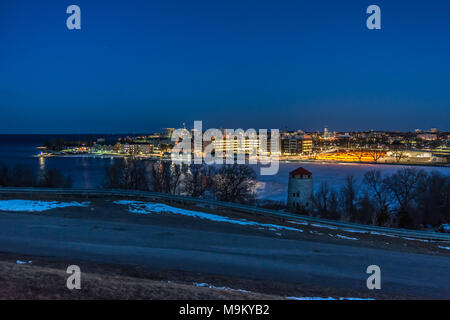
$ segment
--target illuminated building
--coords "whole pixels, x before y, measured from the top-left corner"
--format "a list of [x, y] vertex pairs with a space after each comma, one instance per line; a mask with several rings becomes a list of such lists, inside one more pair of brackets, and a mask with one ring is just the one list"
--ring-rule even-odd
[[312, 152], [313, 143], [311, 135], [293, 135], [284, 133], [281, 138], [281, 153], [284, 155], [293, 155], [308, 154]]
[[[260, 143], [259, 134], [245, 134], [241, 136], [237, 135], [231, 135], [223, 134], [222, 139], [218, 139], [214, 137], [212, 138], [212, 142], [214, 149], [216, 153], [222, 153], [226, 155], [227, 150], [234, 155], [242, 154], [247, 155], [274, 155], [271, 151], [271, 138], [268, 133], [267, 139], [268, 140], [264, 142], [265, 146]], [[276, 155], [280, 155], [280, 150], [277, 150]]]

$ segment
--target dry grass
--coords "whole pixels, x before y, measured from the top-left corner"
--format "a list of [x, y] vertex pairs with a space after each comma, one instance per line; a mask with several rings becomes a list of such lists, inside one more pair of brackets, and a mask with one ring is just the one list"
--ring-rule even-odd
[[204, 288], [191, 285], [172, 283], [161, 281], [107, 274], [82, 273], [81, 290], [69, 290], [66, 286], [66, 280], [69, 275], [62, 270], [30, 265], [20, 265], [15, 263], [1, 261], [0, 266], [0, 299], [24, 300], [35, 299], [89, 299], [119, 299], [123, 300], [134, 299], [167, 300], [196, 300], [211, 299], [218, 300], [231, 299], [235, 300], [246, 299], [278, 299], [282, 297], [255, 293], [248, 293], [237, 291]]
[[[67, 277], [71, 276], [64, 271], [72, 262], [54, 258], [29, 256], [0, 253], [0, 300], [35, 300], [39, 299], [78, 300], [143, 300], [275, 300], [290, 296], [301, 297], [354, 297], [384, 299], [405, 299], [421, 297], [395, 296], [372, 292], [362, 293], [354, 290], [319, 287], [302, 284], [231, 277], [203, 273], [148, 269], [136, 266], [131, 266], [82, 262], [80, 266], [82, 273], [81, 282], [82, 290], [69, 290], [66, 286]], [[243, 289], [247, 291], [213, 289], [193, 286], [193, 283], [206, 283], [219, 287], [226, 287], [236, 289]], [[27, 261], [32, 259], [33, 263], [24, 265], [15, 263], [17, 259]]]

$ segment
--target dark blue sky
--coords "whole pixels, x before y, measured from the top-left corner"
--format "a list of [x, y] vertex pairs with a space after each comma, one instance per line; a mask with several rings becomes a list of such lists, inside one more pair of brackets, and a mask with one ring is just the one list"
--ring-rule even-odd
[[[293, 1], [235, 0], [220, 1], [160, 0], [99, 1], [95, 0], [52, 0], [29, 1], [0, 1], [0, 102], [2, 119], [0, 133], [76, 133], [149, 132], [165, 127], [180, 127], [184, 121], [191, 127], [193, 120], [203, 120], [206, 127], [242, 128], [300, 128], [304, 130], [321, 130], [327, 124], [331, 130], [355, 130], [376, 129], [409, 130], [434, 127], [450, 131], [450, 2], [446, 0], [408, 1], [404, 0], [372, 1], [340, 0]], [[80, 5], [82, 13], [82, 31], [69, 31], [66, 27], [66, 7], [72, 4]], [[372, 4], [380, 5], [382, 13], [382, 30], [369, 31], [366, 27], [366, 8]]]

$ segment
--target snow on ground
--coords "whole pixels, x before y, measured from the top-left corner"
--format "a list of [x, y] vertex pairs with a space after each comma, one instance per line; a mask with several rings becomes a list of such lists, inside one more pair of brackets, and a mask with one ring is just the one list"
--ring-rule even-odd
[[440, 246], [438, 247], [445, 250], [450, 250], [450, 247], [446, 247]]
[[[403, 239], [413, 241], [430, 242], [434, 242], [431, 240], [422, 239], [393, 235], [379, 232], [362, 230], [348, 229], [342, 229], [332, 226], [327, 226], [316, 224], [311, 224], [310, 226], [321, 228], [326, 228], [334, 230], [340, 230], [344, 232], [353, 233], [369, 234], [376, 235], [385, 236], [395, 238]], [[353, 238], [340, 235], [335, 236], [344, 239], [354, 240], [358, 240], [357, 238]], [[332, 236], [331, 234], [328, 235]]]
[[[343, 297], [336, 298], [330, 297], [329, 297], [285, 297], [286, 299], [291, 300], [374, 300], [376, 299], [366, 298]], [[214, 289], [225, 290], [237, 291], [245, 293], [250, 293], [252, 292], [247, 290], [241, 289], [236, 289], [230, 288], [225, 286], [219, 287], [206, 283], [198, 283], [194, 282], [193, 285], [197, 287], [201, 287]], [[167, 281], [168, 285], [169, 284], [175, 283], [172, 281]]]
[[114, 204], [124, 205], [128, 205], [128, 210], [133, 213], [141, 214], [164, 213], [169, 213], [182, 215], [197, 218], [205, 219], [213, 221], [237, 224], [247, 226], [253, 226], [267, 229], [271, 231], [287, 230], [290, 231], [303, 232], [303, 230], [289, 227], [271, 224], [260, 223], [243, 219], [230, 219], [232, 218], [212, 214], [189, 210], [170, 206], [158, 203], [151, 203], [139, 201], [119, 200], [121, 201], [114, 201]]
[[343, 297], [338, 298], [328, 297], [286, 297], [286, 299], [293, 300], [374, 300], [376, 299], [366, 298], [361, 298]]
[[389, 237], [398, 238], [398, 236], [392, 235], [386, 233], [382, 233], [373, 231], [370, 231], [370, 234], [375, 235], [387, 236]]
[[403, 237], [403, 239], [408, 240], [414, 241], [429, 242], [429, 240], [415, 238]]
[[369, 231], [363, 230], [347, 229], [342, 229], [342, 231], [350, 233], [369, 233]]
[[32, 264], [32, 261], [24, 261], [18, 260], [17, 259], [16, 264]]
[[[248, 226], [254, 226], [261, 230], [278, 231], [283, 230], [303, 232], [303, 230], [290, 227], [271, 224], [260, 223], [243, 219], [234, 219], [222, 216], [174, 207], [158, 203], [151, 203], [139, 201], [123, 200], [113, 202], [116, 204], [123, 205], [128, 205], [130, 212], [139, 214], [168, 213], [177, 214], [214, 221], [230, 223]], [[362, 233], [385, 236], [396, 238], [401, 238], [407, 240], [430, 242], [429, 240], [414, 238], [404, 237], [380, 232], [341, 228], [320, 224], [303, 222], [289, 221], [287, 222], [303, 225], [307, 225], [318, 228], [324, 228], [332, 230], [339, 230], [350, 233]], [[345, 236], [338, 234], [335, 235], [329, 234], [329, 236], [347, 240], [359, 240], [358, 238]], [[323, 233], [314, 231], [310, 231], [311, 234], [323, 235]]]
[[0, 200], [0, 211], [25, 212], [36, 212], [45, 211], [58, 208], [73, 207], [84, 207], [88, 206], [91, 202], [68, 202], [46, 201], [19, 200]]
[[288, 220], [287, 222], [289, 223], [303, 225], [308, 225], [308, 224], [307, 222], [303, 222], [295, 221]]
[[334, 235], [338, 238], [342, 239], [351, 240], [358, 240], [357, 238], [349, 237], [342, 235], [338, 234]]
[[318, 224], [310, 224], [310, 226], [320, 228], [325, 228], [333, 230], [337, 230], [338, 229], [337, 227], [324, 225]]
[[223, 290], [240, 291], [238, 292], [250, 293], [250, 291], [241, 289], [234, 289], [227, 287], [216, 287], [216, 286], [205, 283], [195, 283], [194, 281], [193, 285], [195, 285], [197, 287], [203, 287], [215, 289]]

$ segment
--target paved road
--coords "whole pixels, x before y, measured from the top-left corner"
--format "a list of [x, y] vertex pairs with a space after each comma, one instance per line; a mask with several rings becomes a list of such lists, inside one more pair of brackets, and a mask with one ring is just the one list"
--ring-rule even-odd
[[450, 261], [449, 257], [396, 252], [345, 245], [264, 237], [233, 231], [224, 223], [224, 232], [211, 232], [180, 227], [116, 223], [104, 221], [76, 219], [68, 219], [57, 217], [11, 213], [0, 213], [0, 251], [65, 258], [77, 265], [77, 260], [138, 265], [156, 268], [162, 268], [213, 273], [262, 279], [287, 281], [332, 287], [366, 290], [366, 267], [373, 264], [379, 265], [382, 270], [382, 290], [386, 293], [415, 295], [433, 298], [450, 298]]

